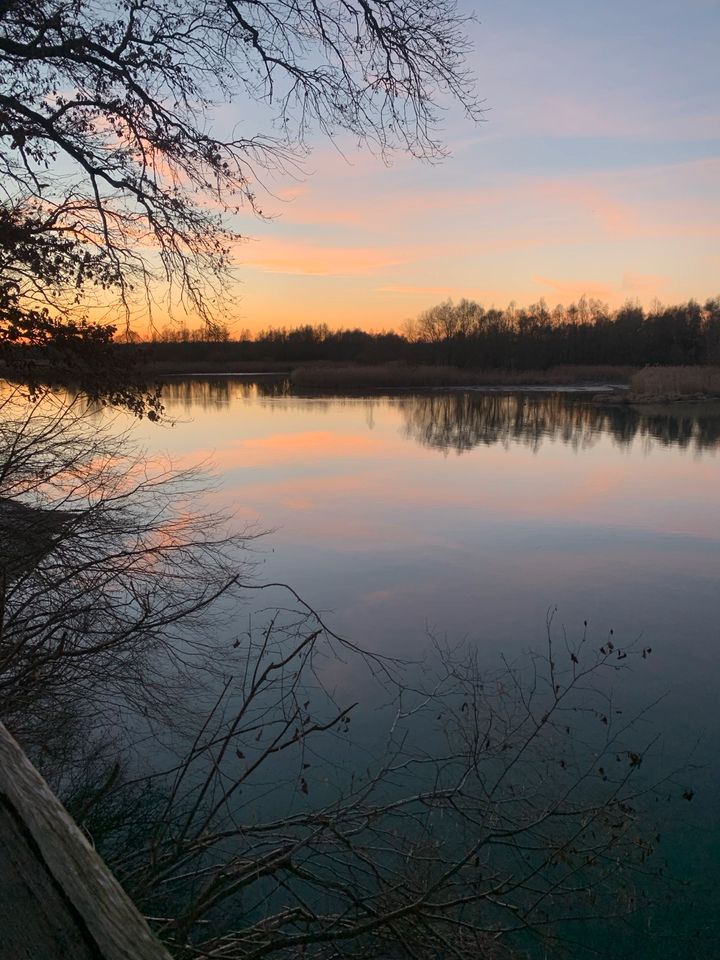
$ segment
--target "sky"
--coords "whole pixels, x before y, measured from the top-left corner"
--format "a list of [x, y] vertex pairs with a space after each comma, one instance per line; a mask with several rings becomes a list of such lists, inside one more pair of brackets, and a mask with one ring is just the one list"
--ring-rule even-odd
[[351, 144], [343, 145], [344, 155], [318, 136], [302, 178], [277, 178], [262, 205], [270, 220], [245, 219], [240, 226], [249, 238], [235, 250], [239, 288], [236, 329], [323, 322], [333, 327], [394, 328], [440, 300], [468, 297], [489, 305], [528, 304], [544, 297], [551, 307], [587, 295], [616, 306], [627, 300], [676, 302], [720, 295], [720, 68], [716, 50], [720, 33], [720, 0], [544, 0], [480, 0], [461, 9], [476, 13], [471, 60], [486, 109], [485, 120], [476, 126], [454, 110], [446, 115], [444, 137], [452, 155], [441, 164], [428, 164], [397, 154], [390, 165]]

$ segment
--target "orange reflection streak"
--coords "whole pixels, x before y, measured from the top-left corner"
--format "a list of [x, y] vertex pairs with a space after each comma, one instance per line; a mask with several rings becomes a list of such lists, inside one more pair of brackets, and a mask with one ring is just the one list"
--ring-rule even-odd
[[392, 444], [368, 435], [351, 433], [341, 434], [328, 431], [309, 431], [299, 433], [279, 434], [239, 441], [215, 450], [199, 451], [199, 455], [213, 464], [215, 468], [225, 472], [239, 468], [266, 467], [295, 462], [305, 463], [310, 462], [316, 463], [319, 469], [324, 469], [329, 461], [380, 455], [396, 448]]

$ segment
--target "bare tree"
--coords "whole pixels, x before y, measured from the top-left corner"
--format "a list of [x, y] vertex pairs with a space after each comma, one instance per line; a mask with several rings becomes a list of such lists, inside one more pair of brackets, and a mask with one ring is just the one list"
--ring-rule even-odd
[[[244, 205], [259, 213], [258, 191], [263, 171], [292, 163], [305, 148], [307, 131], [315, 125], [328, 137], [344, 130], [384, 151], [399, 148], [427, 158], [443, 153], [437, 134], [438, 103], [445, 98], [459, 102], [472, 117], [479, 112], [466, 62], [465, 20], [453, 0], [360, 2], [273, 0], [268, 2], [133, 0], [107, 6], [99, 0], [7, 0], [0, 5], [0, 169], [3, 181], [0, 214], [0, 315], [10, 327], [9, 339], [26, 337], [65, 311], [72, 319], [93, 303], [92, 290], [103, 303], [113, 288], [128, 308], [139, 288], [149, 310], [162, 284], [206, 320], [216, 313], [236, 233], [227, 217]], [[267, 134], [224, 132], [216, 113], [219, 105], [235, 102], [264, 104], [270, 118]]]
[[29, 400], [22, 390], [8, 386], [0, 402], [0, 688], [4, 721], [28, 744], [70, 743], [73, 722], [83, 718], [97, 729], [131, 705], [135, 712], [153, 707], [156, 714], [172, 699], [168, 691], [192, 670], [212, 667], [207, 640], [219, 598], [238, 594], [254, 566], [245, 549], [253, 533], [231, 534], [223, 517], [197, 512], [197, 496], [208, 484], [199, 470], [175, 470], [166, 462], [148, 459], [134, 446], [120, 415], [103, 417], [81, 397], [55, 394]]
[[562, 946], [579, 923], [602, 916], [605, 923], [641, 908], [648, 883], [656, 883], [655, 838], [646, 803], [660, 784], [640, 774], [652, 751], [653, 733], [642, 732], [611, 695], [611, 677], [632, 658], [640, 662], [650, 651], [618, 649], [610, 638], [595, 650], [584, 635], [577, 644], [557, 637], [549, 620], [547, 651], [492, 672], [481, 669], [476, 653], [438, 646], [435, 658], [414, 681], [396, 665], [374, 659], [352, 662], [355, 676], [365, 668], [383, 677], [389, 734], [372, 755], [351, 742], [350, 729], [362, 717], [358, 705], [331, 695], [326, 663], [358, 655], [302, 605], [275, 611], [241, 638], [241, 670], [226, 680], [202, 728], [177, 763], [145, 779], [79, 790], [73, 801], [125, 885], [178, 957], [258, 958], [493, 957], [512, 956], [521, 936]]

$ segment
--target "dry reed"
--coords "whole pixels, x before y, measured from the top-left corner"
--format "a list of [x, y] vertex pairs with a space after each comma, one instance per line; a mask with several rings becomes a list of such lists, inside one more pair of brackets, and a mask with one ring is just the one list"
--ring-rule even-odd
[[576, 384], [601, 383], [626, 384], [635, 368], [607, 366], [565, 366], [542, 370], [517, 371], [464, 369], [445, 366], [407, 366], [400, 364], [372, 365], [344, 365], [312, 366], [298, 367], [291, 372], [292, 387], [304, 389], [425, 388], [475, 386], [520, 386], [529, 385], [566, 386]]
[[714, 397], [720, 397], [720, 367], [679, 366], [669, 367], [647, 367], [637, 372], [631, 377], [629, 399], [636, 401], [654, 401]]
[[150, 360], [139, 365], [140, 374], [148, 378], [168, 376], [196, 375], [221, 376], [225, 374], [259, 374], [271, 373], [280, 376], [288, 374], [292, 365], [287, 363], [272, 361], [250, 361], [227, 359], [213, 359], [200, 358], [192, 360], [167, 359]]

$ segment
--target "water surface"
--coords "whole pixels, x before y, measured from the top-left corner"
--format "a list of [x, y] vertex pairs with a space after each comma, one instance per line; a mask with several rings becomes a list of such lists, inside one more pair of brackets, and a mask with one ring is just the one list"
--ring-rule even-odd
[[[278, 385], [257, 385], [232, 379], [196, 380], [167, 385], [164, 400], [174, 427], [143, 427], [149, 446], [185, 463], [205, 458], [223, 478], [212, 504], [233, 511], [237, 522], [270, 531], [256, 544], [260, 579], [290, 583], [338, 631], [373, 650], [407, 659], [423, 655], [430, 633], [476, 644], [491, 664], [501, 651], [510, 658], [544, 643], [547, 611], [557, 607], [555, 623], [571, 637], [580, 636], [585, 623], [598, 645], [612, 632], [620, 646], [636, 641], [653, 647], [653, 656], [633, 682], [637, 702], [664, 697], [656, 714], [673, 761], [701, 739], [694, 756], [704, 768], [693, 772], [694, 804], [667, 844], [671, 861], [699, 882], [697, 915], [676, 918], [683, 931], [713, 922], [720, 850], [716, 820], [720, 796], [715, 747], [720, 730], [716, 703], [720, 689], [720, 405], [629, 408], [556, 394], [508, 395], [467, 392], [365, 397], [290, 396]], [[373, 697], [352, 670], [338, 666], [333, 683], [354, 698]], [[664, 957], [693, 956], [683, 934], [677, 942], [667, 939]]]
[[544, 628], [545, 611], [556, 604], [568, 629], [587, 619], [601, 632], [612, 626], [620, 634], [644, 634], [669, 656], [679, 651], [699, 664], [716, 665], [720, 606], [719, 407], [636, 410], [572, 400], [562, 396], [516, 396], [469, 393], [370, 398], [305, 398], [275, 395], [272, 388], [228, 381], [170, 384], [165, 393], [168, 415], [178, 420], [172, 428], [146, 428], [151, 447], [187, 461], [206, 459], [224, 479], [217, 499], [241, 520], [272, 531], [257, 546], [264, 561], [263, 577], [290, 581], [317, 607], [333, 611], [337, 625], [373, 636], [373, 644], [388, 652], [405, 653], [421, 641], [428, 623], [450, 633], [471, 634], [488, 647], [529, 644]]

